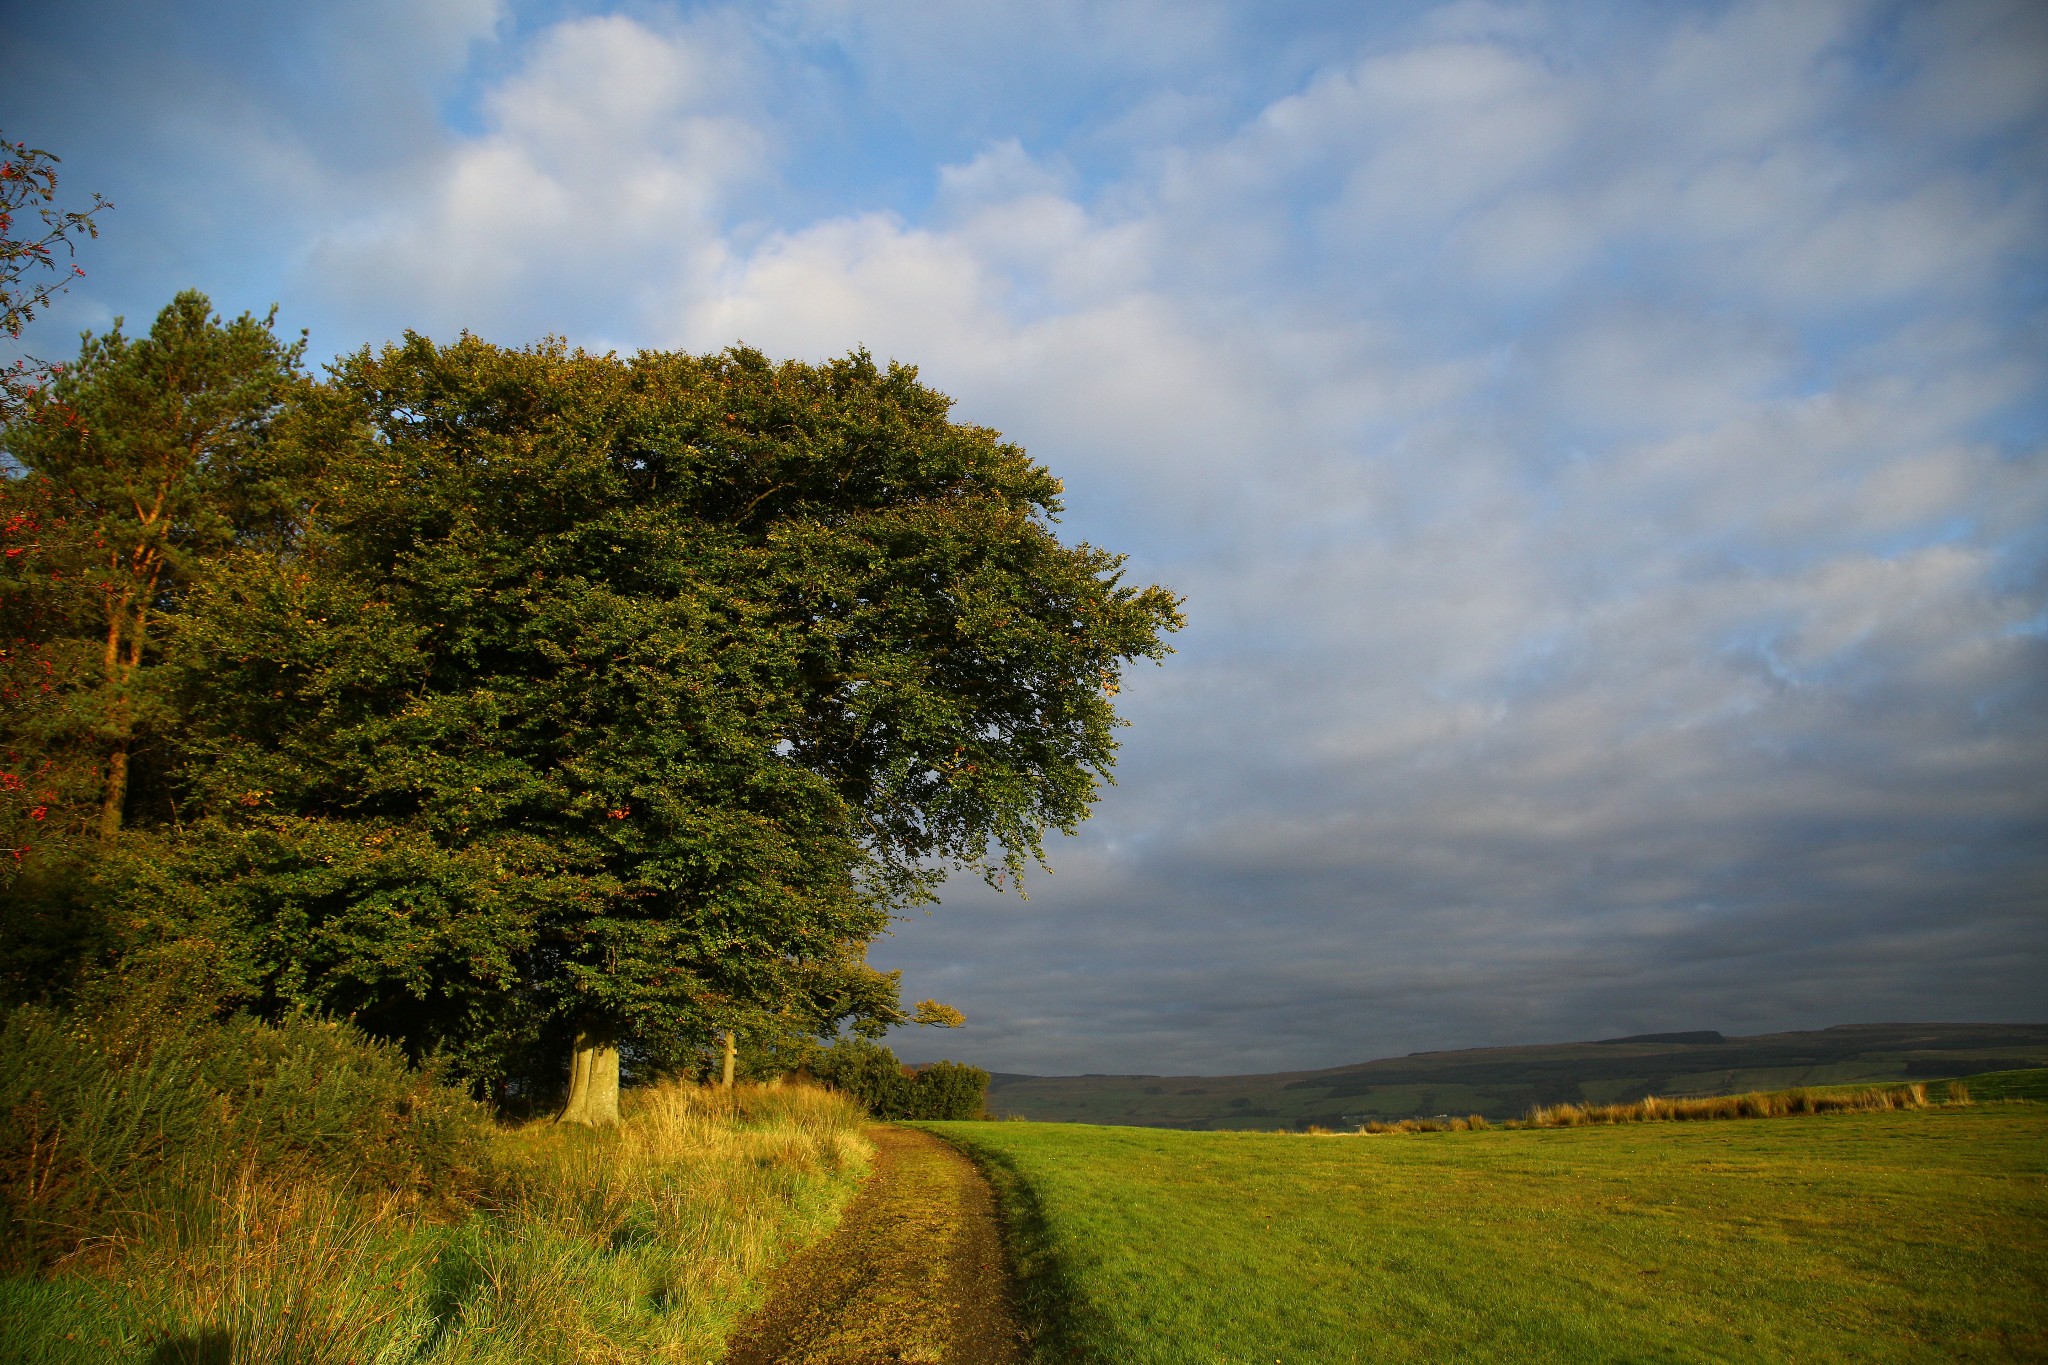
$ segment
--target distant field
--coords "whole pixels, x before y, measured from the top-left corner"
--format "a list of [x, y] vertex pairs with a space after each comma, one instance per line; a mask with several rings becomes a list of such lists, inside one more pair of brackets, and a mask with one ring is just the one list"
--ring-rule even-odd
[[1981, 1072], [2048, 1065], [2048, 1024], [1856, 1024], [1821, 1030], [1737, 1037], [1705, 1031], [1558, 1044], [1424, 1053], [1317, 1071], [1234, 1076], [997, 1076], [988, 1103], [995, 1116], [1047, 1121], [1244, 1130], [1356, 1126], [1365, 1120], [1478, 1113], [1496, 1121], [1521, 1115], [1535, 1105], [1626, 1103], [1648, 1096], [1708, 1095], [1838, 1084], [1892, 1083], [1959, 1077]]
[[2001, 1100], [2012, 1099], [2048, 1102], [2048, 1067], [1990, 1073], [1968, 1077], [1966, 1083], [1973, 1097], [1978, 1100]]
[[1447, 1359], [1486, 1361], [1851, 1361], [2048, 1360], [2048, 1107], [1993, 1103], [1962, 1109], [1600, 1128], [1432, 1133], [1378, 1137], [1227, 1133], [1022, 1123], [930, 1124], [989, 1168], [1009, 1209], [1043, 1360], [1170, 1365]]

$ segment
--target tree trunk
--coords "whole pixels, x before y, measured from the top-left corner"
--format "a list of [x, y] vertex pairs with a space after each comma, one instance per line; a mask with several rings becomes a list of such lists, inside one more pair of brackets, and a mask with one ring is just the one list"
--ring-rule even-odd
[[723, 1069], [722, 1086], [729, 1090], [734, 1084], [736, 1049], [735, 1035], [730, 1029], [723, 1034]]
[[587, 1026], [578, 1032], [573, 1051], [569, 1094], [558, 1121], [593, 1127], [613, 1126], [619, 1122], [619, 1086], [620, 1064], [616, 1040], [611, 1032]]
[[127, 738], [118, 739], [108, 756], [106, 781], [104, 786], [100, 818], [99, 835], [102, 840], [111, 840], [120, 833], [123, 821], [127, 786], [129, 753]]
[[117, 594], [108, 602], [108, 632], [104, 655], [104, 671], [113, 704], [105, 720], [111, 741], [99, 826], [101, 840], [111, 840], [119, 834], [124, 820], [130, 752], [135, 737], [131, 690], [145, 658], [148, 602], [158, 581], [158, 569], [150, 568], [139, 592]]
[[111, 705], [104, 721], [112, 741], [107, 760], [99, 825], [100, 839], [110, 840], [119, 833], [125, 806], [130, 732], [126, 688], [131, 670], [123, 668], [122, 645], [130, 595], [122, 594], [111, 599], [108, 605], [108, 629], [104, 651], [103, 672]]

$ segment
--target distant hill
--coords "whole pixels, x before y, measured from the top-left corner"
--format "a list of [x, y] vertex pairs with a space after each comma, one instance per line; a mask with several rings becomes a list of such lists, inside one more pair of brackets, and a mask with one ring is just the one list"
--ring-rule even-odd
[[1336, 1127], [1376, 1118], [1478, 1113], [1496, 1120], [1520, 1115], [1535, 1104], [1627, 1102], [1648, 1095], [1708, 1095], [1808, 1085], [1949, 1078], [1990, 1071], [2048, 1065], [2048, 1024], [1886, 1023], [1730, 1038], [1710, 1029], [1559, 1044], [1420, 1053], [1315, 1071], [1236, 1076], [1097, 1075], [1052, 1077], [998, 1073], [992, 1078], [988, 1108], [999, 1117], [1193, 1129], [1274, 1129], [1319, 1124]]

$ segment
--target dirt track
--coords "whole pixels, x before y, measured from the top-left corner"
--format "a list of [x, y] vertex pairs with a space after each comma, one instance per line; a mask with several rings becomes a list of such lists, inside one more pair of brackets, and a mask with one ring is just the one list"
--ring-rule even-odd
[[724, 1365], [881, 1365], [886, 1362], [919, 1362], [925, 1365], [1021, 1365], [1027, 1356], [1013, 1310], [1013, 1289], [988, 1184], [970, 1162], [949, 1144], [916, 1130], [879, 1125], [868, 1132], [878, 1148], [874, 1168], [832, 1235], [795, 1257], [775, 1278], [767, 1306], [740, 1326]]

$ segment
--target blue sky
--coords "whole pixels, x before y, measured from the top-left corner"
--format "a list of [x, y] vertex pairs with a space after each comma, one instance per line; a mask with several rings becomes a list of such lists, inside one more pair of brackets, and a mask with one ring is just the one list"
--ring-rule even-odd
[[875, 960], [970, 1014], [962, 1035], [903, 1037], [901, 1051], [1028, 1071], [1225, 1071], [1325, 1065], [1411, 1050], [1710, 1026], [1734, 1033], [1884, 1019], [2041, 1019], [2048, 1004], [2048, 480], [2044, 480], [2048, 11], [2032, 3], [1527, 4], [933, 3], [823, 0], [760, 5], [99, 3], [9, 7], [0, 130], [62, 154], [65, 190], [115, 200], [79, 284], [27, 340], [52, 357], [120, 313], [139, 324], [184, 286], [308, 329], [318, 357], [417, 331], [521, 343], [551, 332], [595, 348], [754, 346], [809, 359], [863, 347], [906, 362], [1066, 479], [1069, 534], [1132, 553], [1132, 573], [1186, 593], [1190, 625], [1166, 666], [1131, 679], [1120, 782], [1023, 903], [965, 884], [876, 947]]

